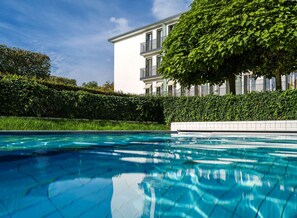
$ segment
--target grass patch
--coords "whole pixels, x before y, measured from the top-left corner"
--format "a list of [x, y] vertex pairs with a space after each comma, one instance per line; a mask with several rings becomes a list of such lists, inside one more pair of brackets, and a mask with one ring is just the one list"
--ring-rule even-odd
[[133, 122], [115, 121], [93, 120], [64, 119], [59, 119], [37, 118], [10, 117], [0, 117], [0, 130], [169, 130], [169, 126], [163, 125], [164, 124], [148, 123]]

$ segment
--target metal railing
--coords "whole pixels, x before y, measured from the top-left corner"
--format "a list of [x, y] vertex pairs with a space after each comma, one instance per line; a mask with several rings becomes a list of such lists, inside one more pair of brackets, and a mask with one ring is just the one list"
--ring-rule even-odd
[[[167, 85], [161, 90], [161, 95], [168, 96], [204, 96], [212, 94], [215, 95], [224, 95], [230, 93], [228, 86], [225, 82], [222, 86], [216, 85], [210, 86], [207, 84], [197, 86], [197, 87], [193, 86], [189, 89], [183, 88], [176, 88], [174, 85], [170, 91]], [[247, 77], [246, 80], [237, 81], [236, 86], [236, 94], [245, 94], [253, 92], [259, 92], [274, 91], [276, 87], [274, 78], [270, 79], [256, 79], [251, 77]], [[297, 89], [297, 73], [294, 73], [282, 78], [282, 90], [293, 89]], [[153, 86], [151, 95], [157, 95], [155, 88]]]
[[152, 68], [141, 68], [140, 71], [140, 80], [144, 79], [158, 76], [157, 67], [155, 66], [150, 67]]
[[158, 40], [156, 39], [141, 43], [140, 46], [140, 54], [144, 54], [144, 53], [152, 51], [161, 49], [162, 48], [162, 44], [165, 38], [166, 37], [162, 37]]

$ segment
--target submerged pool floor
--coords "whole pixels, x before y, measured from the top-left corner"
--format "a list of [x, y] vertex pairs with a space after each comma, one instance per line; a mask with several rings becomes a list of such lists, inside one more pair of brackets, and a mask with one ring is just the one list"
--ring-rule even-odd
[[165, 134], [101, 134], [97, 135], [93, 134], [72, 135], [29, 135], [25, 136], [9, 135], [0, 135], [0, 217], [158, 217], [278, 217], [297, 217], [297, 136], [274, 136], [214, 135], [208, 134], [202, 135], [184, 136]]

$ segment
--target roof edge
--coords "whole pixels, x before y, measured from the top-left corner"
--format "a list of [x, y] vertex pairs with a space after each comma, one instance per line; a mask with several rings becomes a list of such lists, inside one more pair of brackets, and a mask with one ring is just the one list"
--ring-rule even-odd
[[143, 29], [146, 29], [163, 23], [167, 22], [176, 18], [179, 18], [184, 12], [177, 14], [166, 18], [150, 24], [145, 26], [140, 27], [124, 33], [118, 35], [110, 38], [108, 40], [109, 42], [114, 43], [117, 41], [121, 40], [121, 38], [125, 38], [129, 36], [129, 35], [132, 36], [135, 34], [142, 32]]

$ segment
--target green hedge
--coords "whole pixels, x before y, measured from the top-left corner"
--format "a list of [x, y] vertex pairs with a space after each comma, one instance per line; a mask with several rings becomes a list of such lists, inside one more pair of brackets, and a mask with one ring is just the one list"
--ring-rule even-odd
[[40, 84], [33, 80], [24, 80], [23, 79], [5, 78], [0, 79], [0, 116], [22, 116], [45, 117], [77, 118], [94, 119], [117, 120], [142, 121], [152, 121], [161, 123], [164, 121], [162, 103], [160, 98], [135, 96], [127, 97], [92, 94], [82, 91], [59, 91]]
[[297, 119], [297, 90], [289, 90], [285, 91], [264, 92], [256, 93], [252, 93], [244, 95], [227, 95], [223, 96], [211, 95], [203, 97], [168, 97], [164, 98], [164, 115], [166, 123], [177, 122], [212, 121], [244, 121], [267, 120], [293, 120]]
[[0, 45], [0, 72], [6, 73], [10, 74], [23, 75], [30, 77], [45, 78], [49, 77], [50, 73], [51, 64], [50, 63], [50, 58], [46, 55], [39, 53], [24, 50], [16, 48], [10, 48], [4, 45]]
[[134, 96], [118, 96], [94, 94], [79, 90], [78, 91], [58, 90], [41, 84], [35, 80], [24, 80], [18, 77], [0, 77], [0, 116], [21, 116], [44, 117], [75, 118], [115, 120], [144, 121], [152, 121], [162, 123], [204, 121], [241, 121], [264, 120], [293, 120], [297, 119], [297, 90], [278, 91], [272, 92], [252, 93], [244, 95], [227, 95], [223, 96], [211, 95], [203, 97], [156, 97]]

